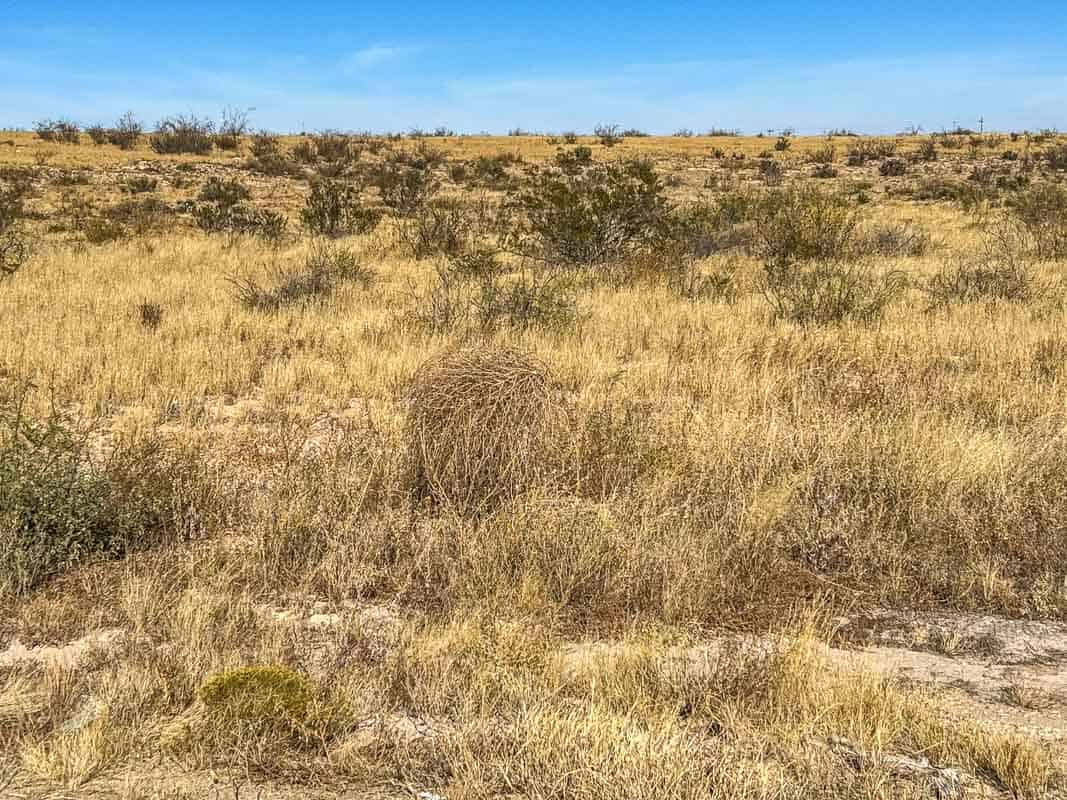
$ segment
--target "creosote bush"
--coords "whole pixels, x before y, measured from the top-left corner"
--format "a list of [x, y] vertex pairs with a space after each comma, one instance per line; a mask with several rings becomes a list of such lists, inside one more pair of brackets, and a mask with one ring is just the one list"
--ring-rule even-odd
[[78, 426], [69, 416], [54, 408], [42, 419], [30, 412], [31, 386], [24, 384], [6, 388], [0, 401], [0, 594], [23, 594], [81, 562], [91, 559], [113, 558], [135, 550], [179, 539], [196, 532], [194, 492], [198, 470], [196, 453], [168, 449], [160, 439], [119, 439], [107, 456], [95, 455], [90, 431]]
[[374, 273], [362, 265], [358, 257], [351, 249], [320, 243], [313, 246], [300, 268], [278, 268], [274, 270], [273, 285], [265, 287], [250, 278], [233, 277], [229, 280], [235, 287], [237, 298], [248, 309], [264, 312], [277, 312], [287, 307], [320, 302], [334, 292], [337, 287], [344, 283], [356, 283], [366, 288], [374, 281]]
[[42, 141], [65, 144], [78, 144], [80, 140], [80, 125], [68, 119], [59, 119], [57, 120], [44, 120], [36, 123], [34, 127], [36, 135]]
[[313, 182], [301, 216], [305, 227], [312, 233], [331, 237], [368, 233], [377, 227], [383, 216], [382, 211], [364, 204], [359, 187], [348, 182], [323, 178]]
[[565, 264], [578, 265], [601, 264], [609, 260], [623, 257], [655, 242], [667, 227], [670, 208], [657, 173], [649, 161], [633, 160], [621, 163], [599, 164], [577, 174], [549, 171], [540, 173], [511, 200], [521, 217], [511, 235], [513, 245], [528, 255]]
[[202, 186], [198, 195], [198, 199], [205, 202], [213, 202], [225, 207], [230, 207], [250, 198], [251, 194], [247, 186], [236, 177], [225, 179], [218, 176], [211, 176]]
[[464, 513], [482, 513], [534, 487], [549, 471], [560, 407], [556, 387], [546, 367], [536, 359], [515, 349], [485, 347], [444, 353], [425, 362], [412, 377], [407, 394], [406, 447], [415, 501], [427, 501]]
[[859, 220], [858, 212], [846, 197], [838, 194], [826, 193], [812, 187], [795, 186], [767, 192], [759, 199], [754, 208], [759, 254], [767, 260], [778, 263], [800, 260], [838, 260], [850, 257]]
[[398, 232], [401, 241], [410, 255], [416, 259], [426, 259], [437, 255], [454, 256], [461, 254], [471, 246], [475, 235], [474, 222], [467, 209], [461, 201], [449, 198], [443, 198], [426, 203], [413, 212], [411, 216], [401, 221]]
[[190, 114], [166, 118], [158, 123], [155, 131], [148, 139], [153, 151], [159, 154], [185, 154], [206, 155], [212, 151], [214, 144], [214, 123], [210, 120], [202, 119]]
[[790, 263], [792, 262], [767, 262], [758, 287], [771, 307], [774, 320], [786, 320], [801, 324], [838, 324], [849, 321], [869, 324], [881, 319], [886, 308], [908, 286], [905, 274], [899, 271], [879, 272], [862, 261], [841, 262], [823, 261]]

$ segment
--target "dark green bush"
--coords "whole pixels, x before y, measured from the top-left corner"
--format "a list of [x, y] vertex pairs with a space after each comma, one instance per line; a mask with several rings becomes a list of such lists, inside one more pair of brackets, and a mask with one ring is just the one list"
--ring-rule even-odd
[[237, 178], [224, 179], [217, 176], [211, 176], [203, 185], [198, 195], [198, 199], [205, 202], [212, 202], [224, 207], [230, 207], [250, 198], [251, 194], [247, 186]]
[[80, 140], [80, 125], [68, 119], [59, 119], [57, 120], [45, 120], [35, 123], [35, 132], [37, 137], [44, 141], [67, 144], [78, 144]]
[[668, 226], [670, 209], [657, 174], [649, 161], [632, 160], [626, 162], [598, 165], [574, 175], [549, 171], [540, 173], [511, 200], [519, 215], [510, 237], [514, 245], [528, 255], [565, 264], [596, 264], [623, 257], [651, 244], [661, 237]]
[[366, 288], [374, 281], [374, 273], [361, 264], [356, 254], [348, 249], [318, 243], [310, 252], [301, 267], [275, 270], [272, 285], [264, 287], [249, 278], [231, 277], [230, 282], [234, 285], [238, 301], [248, 309], [265, 312], [276, 312], [288, 307], [320, 302], [330, 295], [341, 283], [356, 283]]
[[158, 123], [156, 131], [151, 135], [149, 140], [152, 150], [159, 154], [186, 154], [207, 155], [213, 148], [214, 123], [209, 120], [198, 118], [194, 115], [180, 115], [175, 117], [165, 119]]
[[320, 179], [313, 182], [301, 216], [305, 226], [311, 233], [333, 237], [354, 234], [365, 234], [377, 227], [383, 215], [381, 211], [367, 206], [362, 202], [360, 188], [347, 182], [327, 179]]
[[56, 408], [41, 420], [29, 413], [30, 387], [20, 385], [0, 398], [0, 593], [22, 594], [85, 560], [100, 558], [114, 558], [135, 550], [180, 539], [196, 532], [196, 492], [189, 489], [196, 485], [199, 459], [192, 453], [166, 447], [161, 439], [117, 440], [107, 456], [96, 456], [90, 433]]
[[761, 197], [755, 207], [755, 219], [759, 254], [770, 262], [781, 263], [803, 260], [818, 260], [831, 261], [849, 258], [853, 247], [859, 218], [858, 212], [844, 195], [825, 193], [812, 187], [798, 186], [768, 192]]
[[821, 261], [794, 263], [776, 261], [765, 264], [758, 288], [771, 307], [773, 318], [803, 324], [838, 324], [848, 321], [871, 323], [881, 318], [886, 308], [907, 286], [906, 276], [900, 271], [877, 272], [865, 262]]

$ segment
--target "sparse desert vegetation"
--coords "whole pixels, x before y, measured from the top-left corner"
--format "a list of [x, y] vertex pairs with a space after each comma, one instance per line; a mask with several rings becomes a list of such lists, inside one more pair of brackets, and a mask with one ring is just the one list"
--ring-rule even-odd
[[0, 796], [181, 800], [221, 797], [616, 798], [1049, 798], [1067, 793], [1067, 188], [1061, 135], [741, 136], [726, 130], [658, 137], [606, 123], [591, 134], [489, 136], [250, 133], [248, 113], [231, 107], [221, 120], [175, 115], [147, 132], [131, 113], [109, 128], [49, 120], [0, 146]]

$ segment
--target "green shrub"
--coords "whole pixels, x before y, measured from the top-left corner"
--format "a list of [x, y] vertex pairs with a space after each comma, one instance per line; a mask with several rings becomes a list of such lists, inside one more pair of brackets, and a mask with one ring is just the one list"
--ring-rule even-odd
[[209, 678], [199, 689], [199, 698], [208, 713], [226, 723], [249, 723], [257, 726], [292, 725], [299, 726], [308, 721], [315, 692], [309, 681], [297, 672], [282, 666], [251, 666], [224, 671]]
[[193, 454], [167, 449], [159, 439], [117, 440], [107, 456], [96, 456], [89, 431], [78, 427], [70, 417], [55, 408], [42, 420], [30, 415], [31, 386], [21, 385], [0, 397], [0, 593], [22, 594], [87, 559], [118, 557], [130, 551], [178, 539], [192, 532], [188, 526], [193, 519], [192, 492], [187, 491], [196, 478], [198, 458]]
[[398, 231], [400, 239], [413, 258], [422, 259], [438, 255], [454, 256], [460, 254], [470, 246], [474, 238], [474, 228], [473, 221], [462, 203], [454, 199], [442, 199], [424, 204], [411, 216], [402, 221]]
[[272, 285], [264, 287], [249, 278], [231, 277], [239, 303], [252, 310], [266, 312], [276, 312], [288, 307], [321, 301], [333, 293], [337, 286], [346, 282], [358, 283], [366, 288], [373, 282], [374, 273], [361, 264], [356, 254], [349, 249], [318, 244], [311, 250], [300, 269], [275, 269]]
[[625, 256], [650, 245], [663, 235], [668, 226], [670, 209], [657, 174], [649, 162], [634, 160], [620, 163], [598, 165], [575, 175], [552, 172], [539, 173], [511, 202], [520, 215], [510, 237], [516, 246], [529, 255], [566, 264], [597, 264]]
[[412, 164], [399, 161], [384, 162], [372, 173], [371, 183], [379, 189], [382, 203], [400, 216], [409, 216], [425, 206], [427, 202], [437, 191], [439, 186], [427, 164]]
[[206, 155], [212, 151], [214, 144], [213, 137], [214, 125], [210, 120], [198, 118], [194, 115], [181, 115], [165, 119], [158, 123], [156, 131], [150, 137], [150, 146], [157, 154], [187, 154]]
[[313, 182], [301, 216], [305, 227], [314, 234], [334, 237], [352, 234], [365, 234], [377, 227], [383, 215], [381, 211], [362, 204], [360, 188], [347, 182], [325, 179], [320, 179]]
[[261, 209], [240, 203], [230, 206], [207, 203], [195, 207], [193, 214], [199, 228], [208, 233], [223, 233], [231, 236], [252, 235], [274, 243], [280, 242], [285, 236], [288, 226], [288, 220], [282, 213], [267, 209]]
[[1059, 185], [1048, 183], [1039, 183], [1024, 191], [1020, 191], [1006, 202], [1013, 216], [1024, 228], [1031, 237], [1037, 255], [1046, 258], [1067, 258], [1067, 189]]
[[224, 179], [217, 176], [212, 176], [203, 184], [198, 195], [198, 199], [205, 202], [212, 202], [224, 207], [230, 207], [250, 198], [251, 194], [247, 186], [237, 178]]
[[43, 141], [67, 144], [78, 144], [80, 140], [80, 126], [71, 120], [63, 119], [56, 120], [45, 120], [35, 123], [34, 129], [37, 137]]
[[861, 262], [816, 261], [805, 263], [771, 262], [765, 264], [758, 288], [771, 307], [773, 318], [803, 324], [838, 324], [848, 321], [869, 323], [879, 320], [887, 307], [907, 286], [906, 276], [900, 271], [877, 272], [868, 264]]
[[776, 263], [783, 263], [798, 260], [835, 260], [848, 258], [853, 248], [859, 217], [858, 212], [842, 195], [826, 193], [811, 187], [800, 186], [771, 191], [761, 197], [755, 208], [755, 217], [759, 252], [762, 257]]

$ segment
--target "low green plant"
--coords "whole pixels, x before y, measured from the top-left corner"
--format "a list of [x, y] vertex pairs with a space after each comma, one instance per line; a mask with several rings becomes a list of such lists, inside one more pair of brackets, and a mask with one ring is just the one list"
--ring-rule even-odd
[[223, 722], [234, 723], [248, 723], [258, 726], [290, 725], [299, 727], [308, 720], [315, 692], [308, 679], [291, 669], [281, 666], [250, 666], [227, 670], [212, 676], [203, 683], [198, 693], [200, 700], [209, 714]]
[[366, 288], [374, 281], [374, 273], [362, 265], [357, 255], [349, 249], [320, 243], [313, 247], [299, 268], [282, 268], [274, 270], [271, 285], [263, 286], [254, 280], [244, 277], [231, 277], [230, 282], [235, 288], [237, 298], [242, 305], [251, 310], [272, 313], [290, 307], [320, 302], [332, 294], [341, 283], [356, 283]]
[[359, 187], [348, 182], [328, 179], [320, 179], [313, 182], [301, 216], [304, 225], [310, 233], [333, 237], [354, 234], [365, 234], [376, 228], [383, 216], [382, 212], [363, 203]]
[[128, 552], [181, 538], [195, 532], [194, 494], [188, 488], [196, 482], [198, 455], [167, 448], [161, 438], [136, 439], [118, 438], [104, 456], [93, 445], [94, 432], [54, 405], [42, 418], [32, 412], [33, 387], [25, 382], [4, 390], [0, 400], [0, 593], [24, 594], [55, 576], [87, 560], [118, 557]]
[[149, 144], [154, 152], [165, 155], [184, 154], [206, 155], [214, 148], [214, 124], [210, 120], [202, 119], [190, 114], [166, 118], [158, 123], [155, 132], [149, 137]]
[[881, 319], [887, 306], [900, 295], [907, 285], [906, 274], [896, 270], [879, 272], [866, 262], [847, 262], [818, 260], [813, 262], [797, 263], [777, 261], [766, 263], [757, 287], [771, 307], [773, 320], [786, 320], [804, 325], [840, 324], [849, 321], [869, 324]]
[[794, 186], [765, 193], [755, 205], [754, 211], [759, 255], [772, 262], [785, 263], [800, 260], [815, 260], [830, 261], [846, 259], [851, 255], [859, 222], [858, 210], [843, 195], [824, 192], [813, 187]]
[[250, 198], [251, 193], [247, 186], [236, 177], [225, 179], [218, 176], [211, 176], [202, 186], [198, 195], [198, 199], [205, 202], [212, 202], [224, 207], [231, 207]]
[[667, 228], [671, 209], [656, 171], [648, 161], [632, 160], [619, 163], [599, 164], [576, 174], [548, 171], [539, 174], [511, 199], [511, 204], [518, 212], [515, 226], [509, 234], [509, 244], [529, 256], [570, 265], [597, 264], [623, 257], [652, 244]]

